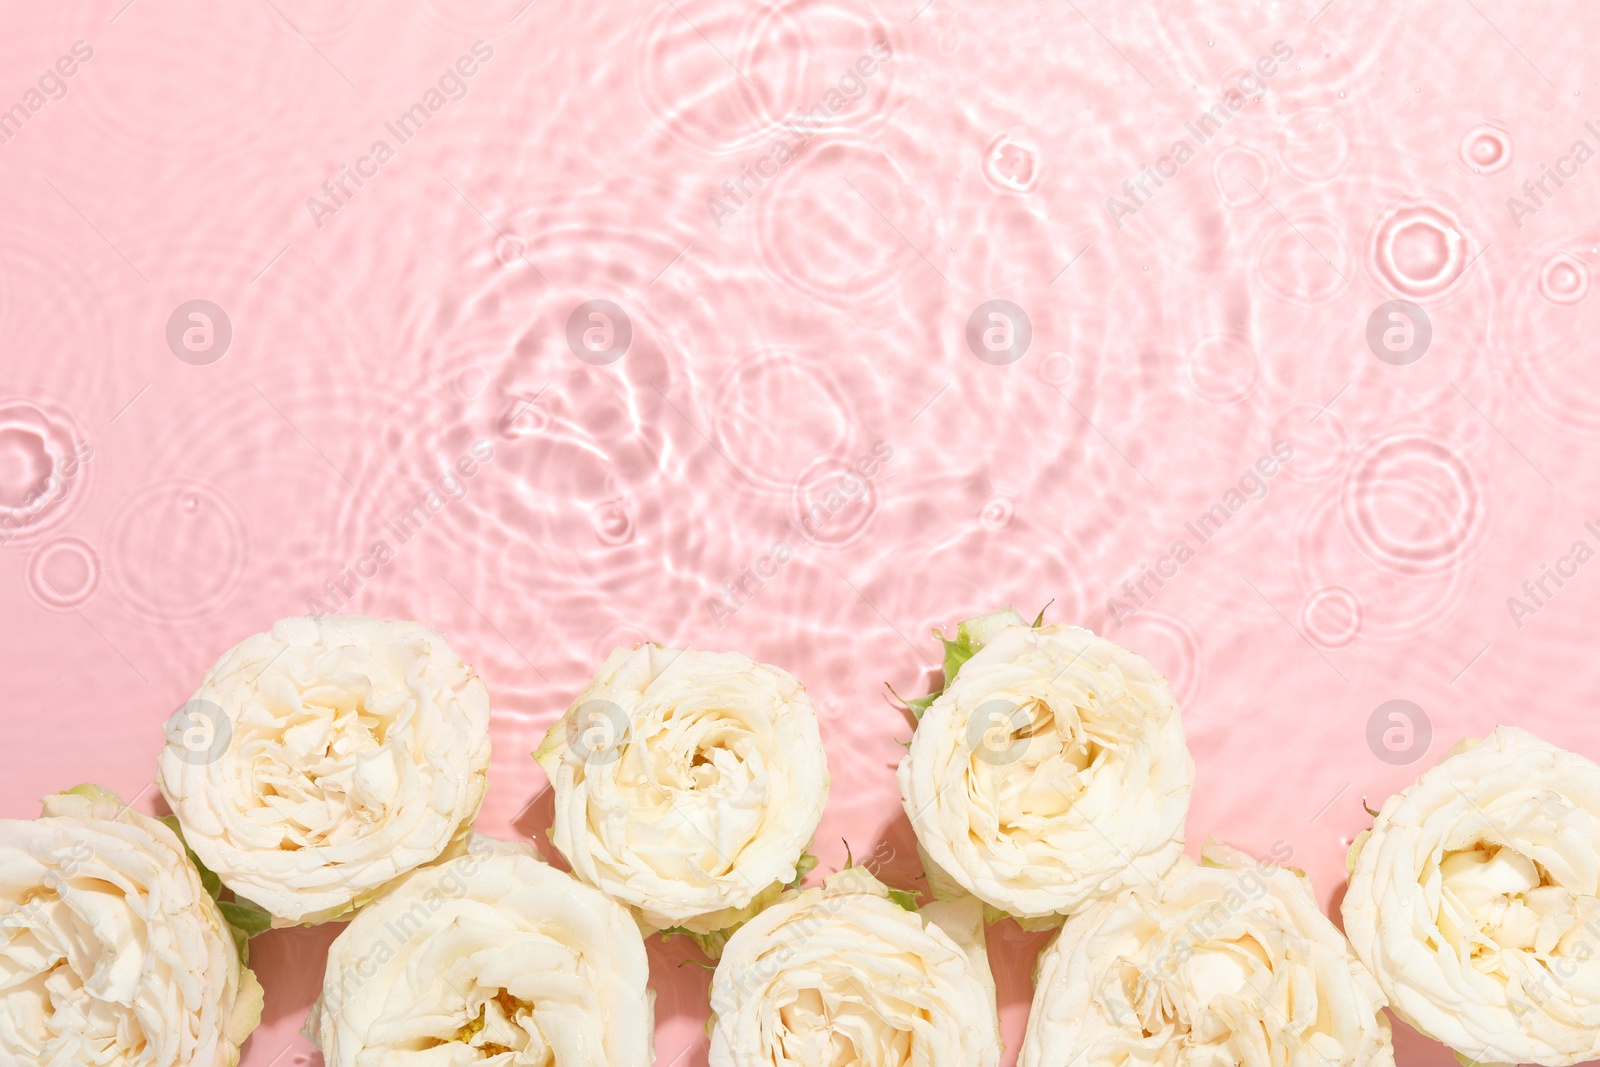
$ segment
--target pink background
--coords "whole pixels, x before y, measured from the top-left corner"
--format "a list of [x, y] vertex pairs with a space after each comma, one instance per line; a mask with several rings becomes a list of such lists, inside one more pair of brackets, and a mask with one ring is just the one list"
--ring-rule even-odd
[[[1369, 822], [1360, 804], [1401, 788], [1456, 740], [1509, 721], [1590, 756], [1600, 755], [1593, 644], [1600, 565], [1584, 564], [1522, 619], [1506, 603], [1581, 540], [1599, 549], [1600, 376], [1592, 368], [1600, 295], [1585, 292], [1600, 255], [1593, 170], [1568, 155], [1593, 118], [1600, 12], [1581, 4], [1307, 2], [963, 5], [951, 0], [625, 3], [247, 0], [212, 11], [155, 0], [11, 6], [0, 41], [0, 107], [23, 106], [0, 150], [0, 520], [4, 615], [1, 815], [31, 818], [41, 794], [95, 779], [149, 811], [162, 722], [227, 646], [294, 613], [383, 539], [394, 555], [354, 596], [354, 610], [438, 626], [492, 687], [495, 755], [481, 830], [542, 837], [551, 800], [528, 751], [612, 647], [642, 640], [744, 652], [792, 671], [816, 698], [835, 783], [816, 849], [832, 871], [849, 845], [903, 887], [921, 875], [892, 777], [908, 729], [885, 691], [924, 692], [937, 658], [928, 630], [1004, 603], [1090, 626], [1145, 654], [1173, 680], [1198, 768], [1188, 838], [1220, 835], [1259, 855], [1284, 842], [1336, 913], [1348, 840]], [[335, 928], [266, 934], [252, 946], [268, 1002], [245, 1067], [318, 1063], [298, 1034]], [[704, 1063], [707, 976], [680, 942], [652, 946], [661, 1064]], [[709, 604], [880, 441], [893, 457], [735, 613]], [[1280, 41], [1293, 53], [1160, 188], [1123, 192]], [[1002, 923], [991, 935], [1011, 1059], [1025, 1020], [1037, 937]], [[580, 362], [565, 340], [573, 308], [601, 298], [625, 309], [634, 340], [614, 364]], [[384, 530], [479, 439], [494, 457], [415, 539], [401, 545]], [[966, 344], [967, 317], [992, 298], [1024, 308], [1033, 338], [1015, 363], [982, 362]], [[1433, 341], [1415, 363], [1380, 361], [1365, 339], [1373, 309], [1394, 298], [1422, 305]], [[883, 39], [893, 52], [773, 175], [770, 146]], [[177, 358], [167, 321], [189, 300], [213, 301], [232, 323], [231, 345], [209, 366]], [[385, 130], [480, 41], [492, 53], [406, 144]], [[1431, 732], [1409, 757], [1368, 746], [1368, 719], [1388, 700], [1413, 701]], [[1227, 495], [1277, 440], [1294, 449], [1257, 500]], [[1527, 214], [1506, 203], [1547, 165], [1577, 173]], [[1107, 603], [1148, 566], [1171, 575], [1126, 613]], [[1445, 1051], [1397, 1027], [1401, 1064], [1447, 1064]], [[338, 203], [321, 186], [359, 164], [372, 176]], [[1185, 527], [1219, 503], [1229, 521], [1203, 545]], [[46, 74], [81, 41], [93, 54], [59, 82]], [[80, 441], [93, 455], [53, 483], [47, 472]], [[1162, 559], [1181, 538], [1195, 553], [1175, 569]], [[394, 158], [361, 164], [381, 138]]]

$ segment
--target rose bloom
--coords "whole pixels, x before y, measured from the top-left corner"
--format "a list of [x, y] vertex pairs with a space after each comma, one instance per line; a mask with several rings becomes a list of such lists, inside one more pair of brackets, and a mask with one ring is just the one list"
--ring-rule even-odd
[[846, 1063], [870, 1067], [997, 1067], [1001, 1050], [995, 990], [985, 950], [982, 908], [978, 901], [935, 901], [919, 911], [909, 909], [909, 894], [892, 893], [863, 868], [853, 866], [828, 878], [823, 887], [790, 891], [730, 937], [712, 980], [711, 1067], [826, 1067]]
[[168, 722], [168, 744], [159, 758], [157, 781], [195, 853], [228, 887], [272, 913], [275, 925], [311, 924], [343, 916], [400, 875], [436, 859], [467, 831], [484, 795], [490, 754], [488, 694], [483, 682], [451, 649], [443, 635], [417, 624], [360, 617], [289, 618], [229, 650], [206, 675], [197, 693]]
[[830, 781], [813, 705], [800, 684], [786, 672], [735, 653], [680, 651], [649, 644], [614, 651], [588, 686], [550, 730], [535, 755], [555, 788], [555, 819], [550, 836], [580, 879], [631, 907], [648, 931], [672, 928], [691, 933], [714, 955], [726, 933], [802, 874], [810, 857], [805, 855], [826, 801]]
[[461, 855], [404, 876], [379, 900], [361, 910], [330, 947], [322, 994], [311, 1010], [304, 1033], [322, 1049], [327, 1067], [462, 1067], [471, 1063], [507, 1067], [648, 1067], [653, 1058], [653, 993], [647, 988], [648, 961], [639, 928], [625, 909], [545, 863], [532, 846], [473, 835]]
[[1037, 963], [1035, 993], [1019, 1067], [1066, 1067], [1073, 1064], [1179, 1067], [1393, 1067], [1394, 1057], [1382, 994], [1333, 924], [1321, 913], [1308, 879], [1298, 871], [1261, 864], [1221, 843], [1207, 842], [1203, 867], [1184, 857], [1159, 883], [1139, 885], [1070, 917]]
[[1373, 825], [1351, 848], [1351, 881], [1342, 907], [1346, 931], [1400, 1017], [1469, 1059], [1484, 1063], [1537, 1063], [1560, 1067], [1600, 1057], [1600, 766], [1545, 742], [1524, 730], [1502, 726], [1483, 741], [1464, 741], [1410, 787], [1386, 800]]
[[1180, 856], [1194, 770], [1175, 701], [1166, 680], [1143, 658], [1084, 629], [1060, 625], [1031, 626], [1010, 608], [962, 623], [955, 641], [947, 642], [946, 687], [926, 705], [897, 773], [902, 800], [936, 893], [971, 893], [998, 911], [1037, 926], [1051, 925], [1090, 901], [1163, 874]]
[[112, 794], [95, 786], [47, 797], [39, 820], [0, 822], [0, 1062], [18, 1064], [105, 1067], [235, 1067], [241, 1046], [260, 1020], [263, 993], [252, 972], [242, 965], [232, 933], [177, 836], [161, 822], [127, 808]]

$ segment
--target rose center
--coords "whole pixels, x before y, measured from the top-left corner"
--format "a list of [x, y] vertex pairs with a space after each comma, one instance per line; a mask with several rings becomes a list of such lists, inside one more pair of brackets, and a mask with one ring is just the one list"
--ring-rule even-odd
[[[374, 694], [369, 681], [362, 679], [335, 686], [316, 686], [297, 691], [292, 699], [263, 699], [271, 716], [270, 722], [240, 726], [235, 746], [242, 753], [248, 793], [258, 798], [262, 809], [283, 829], [283, 848], [290, 850], [318, 846], [382, 822], [389, 816], [400, 790], [400, 772], [391, 740], [409, 698]], [[264, 693], [273, 694], [279, 687], [263, 686]]]
[[1575, 895], [1558, 885], [1540, 864], [1513, 848], [1481, 840], [1469, 848], [1444, 852], [1438, 866], [1440, 890], [1437, 924], [1449, 939], [1467, 942], [1474, 962], [1482, 969], [1499, 970], [1499, 953], [1510, 950], [1546, 953], [1557, 952], [1562, 940], [1577, 923]]
[[[1214, 938], [1195, 944], [1187, 934], [1179, 934], [1159, 956], [1142, 963], [1126, 958], [1120, 970], [1113, 972], [1109, 996], [1102, 996], [1102, 1002], [1120, 1027], [1136, 1024], [1145, 1038], [1162, 1037], [1185, 1050], [1181, 1058], [1190, 1062], [1211, 1064], [1244, 1062], [1233, 1047], [1236, 1032], [1258, 1026], [1263, 1007], [1259, 984], [1272, 982], [1270, 957], [1256, 937]], [[1189, 933], [1195, 933], [1207, 920], [1204, 916], [1191, 922]]]
[[1035, 698], [1021, 705], [974, 745], [968, 784], [984, 810], [993, 804], [1000, 833], [1015, 840], [1036, 840], [1048, 834], [1049, 820], [1066, 815], [1090, 784], [1097, 763], [1107, 750], [1084, 717], [1083, 709], [1073, 704], [1065, 713], [1058, 713], [1045, 699]]
[[510, 1053], [518, 1067], [549, 1067], [555, 1063], [553, 1050], [544, 1042], [533, 1020], [533, 1006], [501, 988], [480, 1004], [476, 1015], [465, 1022], [448, 1038], [432, 1039], [422, 1047], [434, 1048], [450, 1044], [464, 1044], [476, 1050], [478, 1059], [485, 1060]]
[[[904, 997], [908, 987], [901, 976], [869, 989], [854, 981], [844, 981], [826, 996], [819, 988], [798, 988], [778, 1012], [780, 1027], [775, 1037], [780, 1048], [773, 1058], [805, 1067], [845, 1067], [862, 1063], [897, 1065], [915, 1063], [912, 1032], [890, 1021], [875, 1005], [879, 996]], [[901, 1003], [903, 1018], [927, 1018], [924, 1010]]]

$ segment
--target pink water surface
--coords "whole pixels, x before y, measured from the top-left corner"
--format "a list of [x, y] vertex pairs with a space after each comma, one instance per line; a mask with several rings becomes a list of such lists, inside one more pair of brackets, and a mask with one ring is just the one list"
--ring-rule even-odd
[[[1589, 283], [1600, 262], [1596, 7], [1489, 0], [959, 4], [953, 0], [246, 1], [219, 6], [112, 0], [9, 6], [0, 38], [0, 173], [0, 586], [4, 600], [1, 816], [32, 817], [40, 794], [95, 779], [150, 811], [162, 722], [223, 650], [366, 570], [348, 609], [442, 628], [491, 685], [495, 755], [481, 830], [543, 837], [551, 797], [528, 751], [612, 647], [642, 640], [745, 652], [794, 672], [817, 700], [835, 786], [817, 841], [824, 871], [865, 855], [903, 887], [921, 877], [891, 772], [909, 730], [884, 688], [921, 692], [936, 669], [929, 629], [1005, 603], [1091, 626], [1151, 658], [1173, 680], [1198, 768], [1188, 839], [1219, 835], [1260, 855], [1286, 843], [1336, 915], [1346, 847], [1376, 804], [1463, 737], [1509, 721], [1596, 758], [1600, 565], [1573, 561], [1575, 541], [1600, 549], [1600, 296]], [[298, 1030], [317, 987], [331, 928], [265, 934], [252, 946], [268, 1005], [244, 1067], [320, 1063]], [[682, 941], [651, 946], [661, 1064], [705, 1063], [706, 975]], [[1011, 1061], [1024, 1024], [1040, 937], [1001, 923], [990, 940]], [[387, 531], [478, 441], [493, 455], [412, 540]], [[1401, 1065], [1453, 1063], [1443, 1049], [1397, 1026]], [[803, 538], [787, 526], [818, 502], [829, 519]], [[579, 306], [609, 300], [611, 341]]]

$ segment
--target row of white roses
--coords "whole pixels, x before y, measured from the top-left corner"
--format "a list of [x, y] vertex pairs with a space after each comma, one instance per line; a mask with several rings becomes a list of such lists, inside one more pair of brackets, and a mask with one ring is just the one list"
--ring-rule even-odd
[[[1588, 945], [1600, 919], [1600, 768], [1514, 729], [1455, 755], [1387, 804], [1353, 854], [1345, 918], [1356, 952], [1318, 909], [1308, 880], [1209, 842], [1202, 868], [1181, 856], [1193, 769], [1170, 688], [1143, 658], [1078, 628], [1027, 621], [1010, 609], [964, 622], [946, 646], [944, 689], [907, 703], [918, 721], [898, 779], [936, 901], [921, 908], [854, 867], [813, 890], [796, 889], [829, 787], [812, 702], [789, 674], [734, 653], [683, 652], [647, 645], [614, 653], [535, 753], [557, 790], [552, 840], [572, 864], [573, 876], [548, 868], [531, 849], [470, 833], [488, 772], [488, 692], [439, 634], [413, 624], [354, 618], [288, 619], [225, 654], [195, 696], [227, 716], [218, 751], [196, 760], [177, 721], [157, 778], [177, 817], [168, 828], [91, 789], [51, 801], [42, 820], [0, 826], [7, 923], [19, 932], [0, 952], [29, 978], [5, 993], [0, 1051], [157, 1067], [232, 1065], [259, 1009], [259, 990], [245, 965], [244, 936], [258, 928], [357, 916], [331, 948], [323, 995], [307, 1025], [333, 1067], [424, 1041], [462, 1044], [508, 1063], [648, 1063], [650, 999], [642, 936], [657, 930], [689, 934], [721, 961], [712, 987], [714, 1064], [765, 1064], [807, 1047], [803, 1060], [946, 1064], [997, 1062], [998, 1032], [981, 920], [1008, 913], [1030, 926], [1066, 925], [1042, 960], [1023, 1064], [1058, 1067], [1109, 1041], [1152, 1065], [1172, 1045], [1187, 1063], [1317, 1058], [1353, 1067], [1393, 1060], [1383, 1005], [1472, 1057], [1566, 1065], [1598, 1053], [1600, 967]], [[146, 965], [136, 986], [107, 984], [98, 960], [39, 947], [81, 942], [82, 867], [115, 871], [129, 917], [158, 909], [147, 945], [176, 940], [209, 980], [181, 995], [182, 1018], [160, 1011], [167, 971]], [[626, 721], [609, 759], [595, 760], [580, 711], [614, 706]]]
[[944, 690], [907, 703], [920, 722], [898, 776], [931, 886], [943, 896], [968, 894], [1032, 927], [1066, 922], [1040, 962], [1023, 1067], [1064, 1067], [1087, 1055], [1137, 1063], [1304, 1062], [1308, 1056], [1339, 1067], [1389, 1064], [1394, 1057], [1384, 1007], [1476, 1062], [1569, 1065], [1600, 1056], [1600, 964], [1592, 945], [1600, 923], [1600, 766], [1516, 728], [1500, 727], [1483, 743], [1465, 743], [1410, 789], [1390, 799], [1353, 848], [1343, 916], [1349, 940], [1321, 913], [1308, 880], [1295, 871], [1267, 868], [1213, 841], [1200, 868], [1181, 855], [1193, 767], [1168, 685], [1142, 658], [1079, 628], [1031, 623], [1009, 609], [966, 621], [946, 645]]

